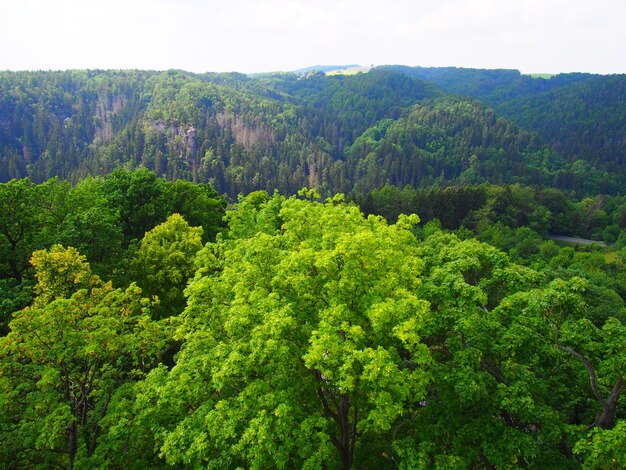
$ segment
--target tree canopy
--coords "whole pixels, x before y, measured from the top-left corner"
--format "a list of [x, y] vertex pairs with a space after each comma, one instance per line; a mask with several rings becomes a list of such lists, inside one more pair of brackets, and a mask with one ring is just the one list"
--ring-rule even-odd
[[[119, 170], [106, 177], [85, 178], [74, 186], [54, 179], [40, 185], [17, 179], [0, 186], [6, 205], [0, 263], [6, 279], [0, 279], [3, 328], [0, 338], [0, 468], [62, 467], [77, 468], [323, 468], [621, 468], [623, 459], [626, 364], [626, 251], [620, 230], [623, 197], [586, 197], [576, 201], [557, 189], [521, 185], [413, 188], [384, 187], [350, 203], [340, 194], [323, 200], [315, 189], [302, 189], [294, 197], [257, 190], [229, 205], [204, 183], [170, 182], [145, 169]], [[612, 224], [618, 227], [617, 246], [566, 246], [545, 238], [545, 225], [604, 234]], [[412, 210], [423, 211], [426, 223], [413, 214]], [[22, 234], [13, 251], [12, 234]], [[85, 251], [60, 244], [68, 240]], [[10, 263], [22, 266], [16, 277]]]

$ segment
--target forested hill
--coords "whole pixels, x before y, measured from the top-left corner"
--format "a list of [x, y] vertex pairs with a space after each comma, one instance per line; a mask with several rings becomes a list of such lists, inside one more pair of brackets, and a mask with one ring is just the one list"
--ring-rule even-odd
[[89, 174], [105, 174], [120, 164], [143, 165], [169, 177], [212, 182], [219, 191], [235, 194], [259, 188], [292, 192], [306, 185], [320, 185], [323, 172], [328, 170], [332, 161], [341, 157], [343, 148], [380, 119], [399, 117], [403, 109], [419, 100], [440, 94], [435, 87], [402, 75], [385, 72], [331, 78], [318, 73], [303, 77], [293, 74], [265, 75], [254, 79], [238, 74], [212, 74], [196, 75], [180, 71], [156, 72], [134, 71], [124, 72], [3, 72], [0, 77], [0, 161], [0, 180], [28, 176], [39, 182], [56, 175], [73, 179]]
[[557, 169], [562, 163], [559, 156], [544, 145], [536, 134], [524, 131], [506, 119], [497, 117], [493, 111], [477, 102], [451, 97], [433, 102], [415, 105], [407, 116], [395, 121], [387, 120], [379, 122], [377, 126], [369, 129], [349, 148], [347, 165], [356, 169], [355, 179], [357, 188], [363, 192], [389, 184], [400, 186], [408, 185], [415, 186], [424, 181], [456, 180], [469, 184], [489, 181], [497, 183], [516, 181], [532, 184], [552, 184]]
[[572, 73], [560, 74], [544, 78], [521, 74], [518, 70], [508, 69], [481, 69], [450, 67], [412, 67], [401, 65], [388, 65], [379, 67], [376, 69], [397, 72], [433, 83], [447, 92], [474, 97], [492, 106], [496, 106], [501, 103], [514, 98], [542, 93], [557, 88], [561, 88], [577, 82], [583, 82], [598, 76], [586, 73]]
[[457, 93], [475, 98], [491, 106], [500, 114], [527, 129], [536, 131], [556, 150], [572, 163], [577, 162], [577, 170], [594, 166], [600, 170], [623, 173], [626, 166], [626, 74], [604, 76], [580, 73], [559, 74], [548, 78], [534, 78], [529, 75], [522, 75], [518, 70], [493, 70], [467, 69], [451, 67], [435, 68], [396, 66], [387, 66], [380, 69], [398, 72], [433, 83], [450, 93]]
[[[408, 68], [400, 70], [380, 70], [348, 76], [325, 76], [323, 72], [261, 74], [253, 77], [240, 74], [195, 74], [179, 71], [114, 71], [0, 72], [0, 182], [27, 176], [38, 183], [56, 175], [74, 182], [87, 175], [105, 175], [120, 165], [147, 167], [168, 178], [211, 183], [218, 192], [233, 195], [261, 189], [292, 194], [303, 186], [316, 187], [324, 193], [347, 192], [388, 183], [421, 186], [445, 182], [539, 183], [586, 193], [619, 193], [624, 185], [624, 110], [623, 78], [581, 75], [558, 76], [549, 80], [527, 78], [514, 71], [468, 71]], [[451, 92], [473, 96], [496, 108], [496, 113], [479, 103], [445, 96]]]

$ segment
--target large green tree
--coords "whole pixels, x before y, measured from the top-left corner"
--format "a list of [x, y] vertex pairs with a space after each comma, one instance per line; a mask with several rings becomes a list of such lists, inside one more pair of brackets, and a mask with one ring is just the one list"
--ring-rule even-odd
[[[430, 356], [419, 335], [429, 305], [415, 295], [421, 264], [415, 254], [415, 239], [408, 229], [417, 219], [404, 217], [392, 227], [379, 217], [364, 218], [356, 207], [343, 204], [339, 198], [323, 203], [256, 194], [240, 202], [238, 211], [231, 215], [232, 233], [248, 234], [209, 245], [198, 255], [199, 271], [187, 292], [190, 299], [177, 335], [184, 343], [171, 372], [161, 367], [151, 373], [137, 389], [135, 424], [150, 428], [162, 455], [172, 464], [206, 465], [211, 468], [246, 466], [256, 468], [338, 466], [342, 468], [392, 465], [392, 445], [401, 416], [423, 399], [430, 376]], [[265, 220], [262, 231], [255, 230], [257, 220]]]
[[54, 179], [38, 186], [26, 178], [21, 180], [12, 180], [7, 183], [0, 184], [0, 247], [0, 279], [12, 278], [20, 282], [29, 266], [29, 258], [33, 251], [42, 248], [51, 243], [53, 239], [55, 223], [59, 222], [63, 212], [63, 203], [59, 204], [60, 193], [67, 191], [67, 183], [61, 188]]
[[102, 189], [110, 207], [117, 210], [121, 219], [124, 236], [127, 243], [134, 239], [141, 239], [145, 233], [163, 221], [167, 216], [163, 199], [163, 193], [167, 182], [148, 169], [142, 168], [134, 171], [119, 169], [108, 175], [105, 179]]
[[425, 240], [418, 250], [425, 263], [425, 277], [418, 294], [430, 301], [432, 312], [423, 331], [424, 342], [428, 344], [434, 361], [432, 386], [425, 400], [427, 405], [414, 415], [413, 424], [404, 442], [397, 446], [407, 465], [474, 468], [485, 466], [504, 468], [523, 466], [546, 468], [577, 467], [572, 450], [575, 444], [586, 436], [588, 428], [612, 429], [616, 417], [624, 417], [622, 392], [626, 368], [623, 355], [625, 336], [624, 324], [612, 316], [596, 319], [590, 314], [584, 295], [589, 283], [580, 278], [548, 280], [545, 274], [512, 263], [505, 254], [490, 246], [472, 239], [462, 241], [451, 235], [438, 233]]
[[66, 193], [65, 198], [66, 214], [57, 228], [58, 234], [56, 238], [59, 243], [77, 248], [89, 261], [92, 269], [100, 274], [110, 274], [119, 262], [123, 254], [123, 224], [120, 216], [119, 207], [109, 203], [109, 199], [105, 189], [105, 181], [101, 178], [86, 177], [79, 182]]

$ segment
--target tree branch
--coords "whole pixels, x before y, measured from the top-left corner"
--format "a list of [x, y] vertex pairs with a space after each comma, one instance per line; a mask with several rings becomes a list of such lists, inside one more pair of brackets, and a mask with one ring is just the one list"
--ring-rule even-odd
[[482, 369], [491, 375], [499, 382], [508, 386], [512, 385], [511, 384], [511, 380], [507, 379], [499, 370], [486, 359], [483, 359], [479, 362]]
[[[317, 389], [317, 393], [320, 399], [323, 409], [325, 415], [331, 417], [339, 424], [339, 417], [337, 413], [333, 412], [328, 403], [326, 396], [324, 394], [323, 389], [321, 386]], [[314, 370], [314, 374], [318, 381], [323, 382], [321, 374], [318, 370]]]
[[569, 347], [557, 344], [557, 348], [563, 351], [567, 352], [581, 361], [588, 371], [589, 373], [591, 385], [594, 394], [597, 400], [602, 404], [603, 408], [606, 408], [607, 404], [606, 400], [602, 396], [598, 388], [597, 381], [596, 373], [592, 365], [588, 359], [584, 356], [573, 349]]

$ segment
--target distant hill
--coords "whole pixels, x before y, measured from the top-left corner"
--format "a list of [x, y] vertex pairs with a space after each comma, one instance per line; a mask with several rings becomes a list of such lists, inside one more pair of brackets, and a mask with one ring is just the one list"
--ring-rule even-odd
[[210, 182], [218, 191], [234, 196], [259, 189], [292, 193], [304, 186], [315, 187], [326, 194], [388, 184], [417, 186], [455, 181], [473, 183], [486, 181], [498, 183], [521, 182], [547, 185], [584, 193], [622, 193], [626, 187], [625, 154], [625, 76], [559, 75], [548, 79], [527, 77], [514, 70], [435, 69], [394, 66], [373, 69], [366, 73], [326, 75], [322, 73], [274, 73], [257, 75], [139, 71], [0, 72], [0, 181], [27, 176], [37, 182], [56, 176], [74, 181], [89, 174], [105, 174], [120, 166], [145, 166], [168, 178]]
[[398, 66], [384, 66], [379, 69], [398, 72], [433, 83], [449, 93], [457, 93], [475, 98], [493, 107], [496, 111], [524, 128], [535, 131], [572, 163], [578, 161], [602, 171], [622, 173], [626, 172], [626, 75], [597, 75], [582, 73], [571, 73], [555, 75], [547, 79], [523, 74], [516, 70], [489, 70], [457, 68], [453, 67], [433, 68]]
[[408, 115], [395, 121], [386, 120], [367, 130], [347, 151], [347, 163], [355, 169], [354, 181], [363, 192], [389, 184], [399, 186], [409, 185], [416, 186], [427, 181], [431, 183], [455, 180], [470, 184], [478, 184], [484, 182], [501, 183], [522, 182], [528, 184], [553, 184], [554, 176], [562, 165], [560, 156], [545, 146], [536, 134], [523, 130], [506, 119], [497, 116], [494, 111], [476, 101], [455, 97], [446, 97], [433, 102], [414, 105]]
[[523, 75], [518, 70], [508, 69], [480, 69], [449, 67], [411, 67], [399, 65], [376, 67], [380, 69], [399, 72], [413, 77], [432, 82], [447, 92], [461, 94], [478, 99], [494, 107], [505, 101], [522, 96], [533, 95], [595, 77], [591, 74], [576, 73], [555, 75], [548, 79], [531, 75]]
[[349, 187], [348, 183], [332, 182], [331, 162], [342, 158], [344, 149], [364, 131], [382, 119], [399, 117], [404, 110], [420, 100], [441, 95], [436, 86], [399, 74], [381, 71], [353, 76], [326, 77], [320, 73], [305, 77], [294, 74], [266, 74], [255, 79], [239, 74], [195, 74], [173, 70], [164, 72], [131, 71], [125, 72], [89, 71], [0, 73], [0, 181], [27, 176], [38, 182], [56, 176], [72, 180], [90, 174], [105, 174], [121, 164], [133, 166], [142, 165], [168, 177], [211, 182], [218, 191], [233, 195], [258, 189], [279, 189], [285, 193], [292, 193], [304, 186]]
[[292, 71], [293, 73], [300, 74], [308, 73], [314, 71], [329, 72], [346, 69], [357, 68], [362, 67], [357, 64], [351, 64], [349, 65], [317, 65], [306, 67]]
[[[499, 103], [494, 106], [499, 112], [525, 128], [535, 130], [558, 151], [568, 158], [571, 162], [581, 161], [611, 172], [626, 172], [626, 75], [610, 75], [608, 76], [592, 76], [584, 80], [579, 80], [560, 86], [556, 86], [541, 92], [513, 98]], [[558, 75], [548, 81], [556, 80]]]

